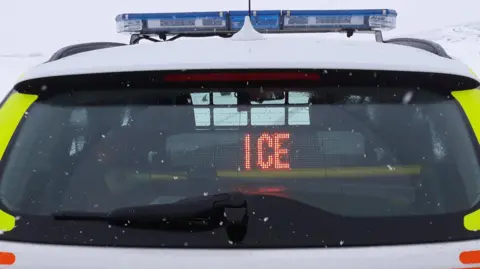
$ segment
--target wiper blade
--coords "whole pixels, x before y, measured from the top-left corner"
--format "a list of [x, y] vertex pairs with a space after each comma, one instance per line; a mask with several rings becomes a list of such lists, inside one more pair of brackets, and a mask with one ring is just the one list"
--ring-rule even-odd
[[[121, 208], [105, 213], [88, 212], [60, 211], [52, 214], [55, 220], [97, 221], [104, 221], [114, 225], [123, 225], [128, 223], [128, 226], [139, 227], [144, 226], [155, 227], [163, 225], [174, 225], [188, 222], [188, 227], [193, 230], [192, 224], [199, 226], [206, 226], [214, 228], [227, 224], [244, 224], [248, 223], [247, 202], [245, 197], [242, 193], [236, 192], [231, 192], [207, 196], [200, 196], [191, 198], [187, 198], [170, 204], [160, 204]], [[235, 211], [227, 212], [230, 209], [244, 209], [239, 218]]]

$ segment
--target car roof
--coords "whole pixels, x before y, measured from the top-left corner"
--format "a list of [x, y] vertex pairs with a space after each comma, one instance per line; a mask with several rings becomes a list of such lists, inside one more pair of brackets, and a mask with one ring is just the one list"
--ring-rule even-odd
[[55, 76], [100, 73], [163, 70], [237, 69], [280, 69], [284, 68], [293, 69], [344, 69], [428, 72], [458, 75], [477, 79], [468, 67], [460, 61], [439, 56], [423, 50], [406, 46], [371, 41], [343, 40], [338, 40], [310, 37], [293, 36], [288, 38], [277, 38], [266, 35], [264, 39], [255, 41], [229, 38], [198, 38], [178, 40], [170, 42], [162, 42], [132, 45], [95, 50], [77, 54], [39, 65], [26, 72], [19, 82], [31, 79]]

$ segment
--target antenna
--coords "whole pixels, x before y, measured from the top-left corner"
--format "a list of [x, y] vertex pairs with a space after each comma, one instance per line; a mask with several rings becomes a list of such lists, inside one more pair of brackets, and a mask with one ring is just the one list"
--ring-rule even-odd
[[251, 0], [248, 0], [248, 15], [251, 20]]

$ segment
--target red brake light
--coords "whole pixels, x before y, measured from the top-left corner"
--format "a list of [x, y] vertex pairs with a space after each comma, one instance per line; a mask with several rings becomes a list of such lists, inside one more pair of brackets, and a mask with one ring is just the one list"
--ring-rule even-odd
[[230, 81], [234, 82], [249, 81], [268, 81], [291, 80], [301, 80], [314, 81], [320, 79], [320, 75], [316, 73], [294, 72], [250, 72], [228, 73], [189, 73], [173, 74], [169, 74], [164, 77], [164, 81], [169, 82], [226, 82]]

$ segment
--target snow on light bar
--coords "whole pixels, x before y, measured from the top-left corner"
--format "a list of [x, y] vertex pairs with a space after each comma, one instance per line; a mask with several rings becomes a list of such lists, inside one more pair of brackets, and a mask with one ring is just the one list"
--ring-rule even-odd
[[[251, 11], [252, 26], [261, 33], [332, 32], [350, 30], [366, 31], [383, 30], [390, 30], [396, 27], [397, 11], [388, 9], [378, 9], [374, 10], [295, 10], [287, 11], [277, 10]], [[245, 16], [248, 16], [248, 11], [220, 11], [218, 12], [163, 13], [121, 14], [116, 17], [117, 32], [133, 34], [165, 34], [169, 35], [184, 34], [191, 34], [236, 33], [243, 25]]]

